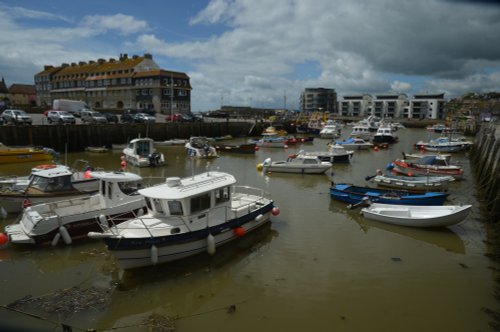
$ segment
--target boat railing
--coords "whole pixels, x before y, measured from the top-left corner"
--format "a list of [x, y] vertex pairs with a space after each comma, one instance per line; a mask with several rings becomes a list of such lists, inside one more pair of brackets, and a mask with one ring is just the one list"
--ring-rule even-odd
[[269, 193], [262, 189], [248, 186], [233, 186], [233, 196], [236, 194], [251, 196], [258, 196], [262, 198], [263, 199], [270, 199], [271, 197], [270, 193]]

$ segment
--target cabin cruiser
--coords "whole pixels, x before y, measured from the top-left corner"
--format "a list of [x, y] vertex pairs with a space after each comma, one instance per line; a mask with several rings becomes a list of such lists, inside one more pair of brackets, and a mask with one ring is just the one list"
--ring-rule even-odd
[[373, 143], [377, 144], [380, 143], [394, 143], [398, 141], [398, 137], [394, 133], [391, 127], [389, 126], [380, 126], [373, 138]]
[[204, 137], [191, 137], [185, 145], [186, 152], [188, 156], [192, 157], [201, 158], [213, 158], [218, 157], [216, 148], [208, 143], [208, 139]]
[[292, 158], [292, 156], [286, 160], [282, 161], [272, 161], [271, 158], [267, 158], [264, 162], [258, 165], [257, 168], [262, 170], [265, 172], [296, 173], [301, 174], [323, 174], [334, 165], [330, 162], [326, 161], [322, 161], [318, 156], [300, 154]]
[[154, 147], [154, 140], [150, 138], [137, 138], [130, 141], [126, 147], [122, 150], [127, 165], [131, 165], [137, 167], [141, 167], [160, 166], [165, 164], [165, 159], [163, 153], [159, 152], [158, 153]]

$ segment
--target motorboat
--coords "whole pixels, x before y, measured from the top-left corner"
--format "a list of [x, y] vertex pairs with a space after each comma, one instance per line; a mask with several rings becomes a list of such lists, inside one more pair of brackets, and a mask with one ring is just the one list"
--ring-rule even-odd
[[321, 138], [336, 138], [340, 137], [340, 130], [335, 123], [334, 125], [333, 122], [327, 121], [327, 122], [324, 127], [320, 130], [319, 134]]
[[335, 141], [334, 144], [342, 146], [347, 149], [358, 150], [364, 150], [373, 148], [373, 143], [363, 140], [365, 139], [357, 138], [351, 138], [353, 137], [340, 141]]
[[343, 146], [335, 144], [330, 145], [327, 151], [307, 151], [301, 150], [295, 155], [303, 155], [314, 156], [318, 157], [322, 161], [327, 161], [333, 163], [348, 163], [354, 154], [354, 150], [348, 150]]
[[445, 163], [450, 164], [451, 162], [451, 154], [443, 154], [439, 153], [437, 154], [419, 153], [415, 154], [407, 153], [403, 152], [403, 159], [408, 161], [413, 160], [419, 160], [426, 157], [436, 157], [436, 159], [443, 159]]
[[388, 165], [386, 169], [392, 170], [398, 173], [411, 176], [416, 175], [431, 175], [444, 176], [442, 175], [453, 176], [457, 180], [463, 179], [464, 171], [462, 167], [458, 165], [452, 165], [445, 163], [445, 159], [440, 159], [434, 156], [430, 156], [417, 160], [412, 160], [410, 161], [397, 159]]
[[258, 148], [255, 143], [245, 143], [243, 144], [219, 144], [215, 145], [216, 150], [220, 152], [234, 153], [245, 154], [254, 154], [255, 152]]
[[470, 212], [472, 205], [417, 206], [411, 205], [378, 204], [374, 203], [369, 206], [362, 209], [361, 213], [365, 218], [377, 221], [395, 225], [414, 227], [444, 227], [454, 225], [460, 223], [467, 217]]
[[209, 144], [207, 138], [203, 137], [191, 137], [185, 145], [186, 152], [188, 156], [198, 158], [214, 158], [218, 157], [217, 151], [215, 147]]
[[94, 193], [98, 190], [98, 179], [90, 178], [81, 181], [81, 185], [77, 187], [71, 169], [64, 165], [51, 164], [45, 165], [41, 169], [31, 173], [28, 185], [19, 187], [9, 188], [0, 191], [0, 208], [7, 213], [16, 213], [21, 212], [23, 208], [36, 204], [61, 200], [65, 198], [76, 197], [84, 197]]
[[258, 188], [235, 186], [236, 180], [232, 175], [223, 172], [211, 171], [182, 178], [169, 176], [164, 183], [139, 190], [139, 193], [145, 197], [147, 206], [147, 214], [115, 225], [98, 232], [89, 232], [89, 238], [99, 238], [103, 240], [109, 252], [113, 254], [123, 269], [129, 269], [175, 261], [204, 252], [214, 255], [217, 247], [241, 237], [268, 223], [272, 214], [277, 215], [279, 211], [268, 193]]
[[89, 176], [89, 171], [94, 169], [88, 161], [80, 159], [75, 161], [71, 167], [55, 164], [41, 164], [32, 168], [30, 174], [25, 176], [6, 176], [0, 178], [0, 191], [16, 191], [25, 190], [29, 185], [33, 178], [33, 174], [43, 170], [54, 168], [58, 166], [65, 167], [72, 173], [71, 178], [71, 182], [74, 188], [80, 191], [88, 192], [91, 191], [96, 191], [98, 188], [98, 181]]
[[302, 155], [298, 155], [294, 157], [290, 157], [286, 160], [280, 161], [272, 161], [271, 158], [267, 158], [263, 163], [257, 165], [257, 168], [266, 172], [293, 173], [304, 174], [323, 174], [334, 165], [330, 162], [326, 161], [322, 161], [316, 156]]
[[136, 138], [131, 140], [122, 152], [124, 156], [125, 161], [127, 165], [131, 165], [136, 167], [140, 167], [161, 166], [165, 164], [165, 159], [163, 153], [157, 151], [154, 147], [154, 140], [150, 138]]
[[368, 125], [356, 124], [358, 125], [354, 125], [350, 134], [350, 137], [356, 138], [360, 138], [364, 140], [368, 140], [370, 139], [372, 135]]
[[143, 197], [136, 191], [142, 187], [142, 178], [138, 175], [126, 172], [106, 172], [98, 171], [90, 173], [91, 177], [99, 180], [99, 192], [86, 196], [42, 203], [25, 208], [18, 223], [6, 226], [5, 231], [10, 243], [17, 244], [56, 245], [61, 241], [68, 245], [79, 239], [88, 239], [88, 231], [99, 231], [104, 227], [110, 227], [109, 219], [116, 224], [135, 217], [140, 213], [144, 213], [146, 209], [146, 203]]
[[398, 141], [398, 136], [394, 134], [393, 129], [389, 126], [380, 126], [377, 131], [373, 137], [373, 142], [374, 144], [387, 143], [394, 143]]
[[431, 191], [446, 191], [448, 188], [451, 182], [455, 181], [454, 177], [450, 176], [409, 176], [386, 174], [381, 173], [374, 176], [368, 176], [364, 179], [379, 186], [377, 187], [393, 188], [401, 190], [407, 190], [412, 192]]
[[85, 151], [95, 153], [106, 153], [110, 150], [104, 146], [90, 146], [85, 148]]
[[52, 149], [48, 148], [24, 147], [10, 147], [6, 146], [2, 143], [0, 143], [0, 164], [8, 164], [26, 162], [39, 162], [50, 161], [58, 158], [58, 154]]
[[333, 183], [330, 189], [330, 194], [332, 198], [349, 204], [359, 204], [365, 197], [374, 203], [405, 205], [443, 205], [449, 194], [440, 192], [412, 193], [404, 190], [384, 189], [356, 186], [349, 184], [340, 183], [338, 184]]
[[457, 137], [453, 138], [445, 137], [439, 137], [441, 138], [434, 139], [427, 142], [423, 141], [418, 141], [420, 142], [415, 143], [415, 148], [428, 151], [435, 152], [442, 152], [446, 153], [451, 152], [460, 152], [468, 149], [473, 146], [474, 143], [465, 139], [464, 137]]
[[248, 143], [255, 144], [259, 147], [268, 148], [287, 148], [288, 146], [288, 138], [283, 136], [279, 136], [275, 134], [268, 134], [264, 135], [264, 133], [261, 138], [262, 139], [254, 140], [249, 140]]

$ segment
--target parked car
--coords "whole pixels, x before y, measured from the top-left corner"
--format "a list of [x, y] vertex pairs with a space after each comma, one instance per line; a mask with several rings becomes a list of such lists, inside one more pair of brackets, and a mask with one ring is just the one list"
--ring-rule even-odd
[[120, 122], [125, 123], [130, 123], [134, 122], [134, 117], [133, 119], [134, 114], [130, 113], [130, 111], [124, 111], [120, 117]]
[[47, 113], [47, 120], [50, 125], [50, 123], [69, 124], [75, 124], [76, 120], [74, 116], [67, 112], [63, 111], [53, 110], [49, 110]]
[[91, 111], [85, 110], [86, 111], [81, 111], [81, 118], [83, 123], [100, 123], [105, 124], [107, 123], [107, 119], [99, 112], [95, 111]]
[[157, 120], [156, 119], [155, 117], [145, 113], [139, 113], [134, 115], [133, 116], [133, 122], [140, 123], [153, 123]]
[[184, 121], [183, 116], [183, 115], [179, 113], [174, 113], [176, 114], [170, 115], [170, 114], [165, 117], [166, 122], [180, 122]]
[[106, 118], [108, 123], [118, 123], [119, 121], [119, 119], [117, 115], [113, 113], [102, 113], [102, 115]]
[[6, 124], [8, 123], [15, 124], [26, 124], [30, 125], [32, 124], [32, 120], [31, 116], [26, 113], [26, 112], [22, 110], [12, 109], [5, 109], [1, 115], [1, 116]]

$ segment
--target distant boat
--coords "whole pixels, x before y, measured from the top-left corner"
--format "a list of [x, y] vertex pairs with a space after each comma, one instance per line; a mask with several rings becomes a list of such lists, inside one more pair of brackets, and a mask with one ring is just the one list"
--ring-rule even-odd
[[185, 139], [169, 139], [171, 140], [159, 141], [154, 141], [154, 145], [157, 146], [165, 146], [180, 145], [184, 145], [189, 141]]
[[421, 141], [415, 143], [415, 148], [422, 149], [433, 152], [460, 152], [469, 149], [474, 143], [465, 139], [466, 138], [460, 137], [451, 138], [445, 137], [441, 137], [427, 142]]
[[316, 156], [298, 155], [294, 158], [288, 158], [288, 160], [280, 161], [272, 161], [271, 158], [268, 158], [262, 163], [257, 166], [258, 169], [261, 169], [265, 172], [293, 173], [300, 174], [322, 174], [332, 167], [332, 163], [328, 162], [322, 161]]
[[7, 164], [27, 162], [40, 162], [54, 160], [52, 159], [57, 158], [58, 154], [52, 149], [46, 148], [24, 147], [10, 147], [3, 145], [5, 144], [0, 143], [0, 164]]
[[303, 155], [314, 156], [318, 157], [322, 161], [328, 161], [334, 163], [348, 163], [354, 154], [354, 150], [348, 150], [341, 145], [333, 144], [335, 145], [330, 145], [327, 151], [306, 151], [302, 150], [297, 153], [297, 155]]
[[214, 158], [218, 157], [217, 151], [215, 147], [209, 144], [207, 138], [203, 137], [191, 137], [185, 145], [186, 152], [189, 157], [202, 158]]
[[247, 142], [252, 143], [253, 143], [260, 147], [267, 148], [284, 148], [288, 147], [287, 141], [289, 140], [286, 137], [273, 134], [269, 135], [263, 135], [261, 139], [256, 140], [252, 140], [252, 139]]
[[365, 177], [365, 180], [369, 181], [380, 187], [393, 188], [400, 190], [407, 190], [412, 192], [433, 191], [445, 191], [451, 182], [455, 181], [454, 177], [450, 176], [406, 176], [385, 174], [377, 174], [379, 175]]
[[381, 143], [394, 143], [398, 141], [398, 136], [394, 134], [393, 129], [389, 126], [382, 126], [380, 127], [379, 127], [376, 133], [373, 137], [373, 142], [374, 144]]
[[154, 146], [154, 141], [150, 138], [137, 138], [130, 141], [127, 146], [122, 151], [125, 158], [126, 163], [136, 167], [160, 166], [165, 164], [165, 159], [163, 153], [157, 152]]
[[374, 147], [373, 143], [368, 142], [361, 138], [352, 138], [353, 137], [340, 141], [335, 141], [334, 144], [340, 145], [347, 149], [360, 150], [370, 149]]
[[248, 143], [244, 144], [221, 144], [215, 145], [216, 150], [220, 152], [235, 153], [251, 154], [255, 153], [257, 147], [255, 143]]
[[377, 221], [395, 225], [414, 227], [444, 227], [453, 225], [462, 222], [468, 215], [473, 205], [431, 206], [394, 205], [388, 204], [378, 204], [374, 203], [367, 207], [362, 209], [361, 213], [365, 218]]
[[369, 198], [371, 202], [376, 203], [406, 205], [442, 205], [449, 194], [447, 193], [436, 192], [416, 193], [400, 190], [394, 190], [355, 186], [350, 184], [333, 184], [330, 189], [330, 194], [332, 198], [350, 204], [359, 204], [365, 197]]
[[96, 147], [90, 146], [85, 148], [85, 151], [89, 152], [100, 153], [105, 153], [109, 151], [108, 148], [104, 147]]
[[396, 160], [389, 164], [387, 168], [395, 171], [401, 174], [408, 175], [408, 174], [417, 175], [436, 175], [441, 176], [445, 175], [452, 176], [457, 180], [463, 179], [464, 171], [461, 166], [438, 163], [433, 163], [436, 161], [440, 161], [435, 157], [429, 156], [431, 157], [426, 157], [419, 160], [412, 161], [400, 160]]

